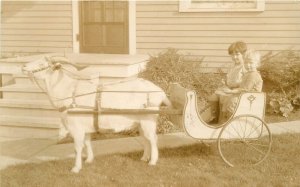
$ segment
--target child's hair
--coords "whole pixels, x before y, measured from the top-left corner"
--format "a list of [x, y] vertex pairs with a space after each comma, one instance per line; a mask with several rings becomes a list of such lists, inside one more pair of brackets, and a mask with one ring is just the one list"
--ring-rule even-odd
[[228, 54], [231, 55], [234, 53], [240, 52], [238, 53], [244, 54], [247, 50], [247, 44], [245, 42], [241, 41], [238, 41], [233, 43], [229, 46], [228, 50]]
[[261, 60], [261, 56], [259, 52], [257, 51], [252, 50], [248, 50], [245, 55], [245, 63], [249, 63], [253, 64], [257, 67], [261, 66], [260, 65]]

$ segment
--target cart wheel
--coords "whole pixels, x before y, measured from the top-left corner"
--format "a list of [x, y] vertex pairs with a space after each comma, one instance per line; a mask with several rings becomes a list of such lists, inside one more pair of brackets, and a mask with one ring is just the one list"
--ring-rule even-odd
[[218, 146], [219, 152], [222, 158], [228, 165], [232, 167], [240, 165], [256, 165], [262, 162], [268, 155], [271, 149], [272, 139], [271, 133], [266, 123], [258, 117], [250, 115], [241, 115], [237, 116], [228, 122], [222, 129], [218, 137]]

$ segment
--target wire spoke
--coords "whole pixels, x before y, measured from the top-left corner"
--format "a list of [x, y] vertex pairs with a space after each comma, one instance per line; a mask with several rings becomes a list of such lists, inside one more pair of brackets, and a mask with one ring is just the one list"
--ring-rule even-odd
[[232, 137], [236, 137], [235, 136], [229, 129], [225, 131], [227, 132], [226, 133], [230, 135], [232, 135]]
[[[255, 132], [256, 132], [257, 129], [262, 126], [263, 123], [261, 121], [261, 124], [256, 126], [255, 130], [253, 127], [252, 129], [254, 129], [254, 130], [250, 132], [250, 134], [246, 137], [248, 138]], [[263, 130], [263, 127], [262, 128]]]
[[237, 134], [241, 139], [242, 137], [238, 131], [236, 131], [238, 130], [233, 127], [231, 127]]
[[239, 120], [239, 123], [241, 128], [240, 128], [241, 130], [243, 126], [244, 126], [243, 136], [244, 135], [243, 137], [245, 137], [246, 125], [244, 125], [241, 124], [241, 120]]
[[265, 154], [263, 151], [257, 148], [250, 143], [246, 141], [243, 142], [248, 145], [250, 146], [248, 147], [251, 147], [258, 152], [262, 154]]
[[248, 118], [246, 116], [246, 123], [244, 125], [245, 128], [244, 133], [244, 137], [247, 135], [245, 135], [248, 123]]
[[[265, 133], [270, 133], [268, 128], [263, 120], [255, 116], [251, 115], [242, 115], [235, 118], [225, 126], [226, 134], [224, 131], [222, 136], [225, 137], [234, 135], [235, 138], [230, 145], [228, 142], [228, 144], [224, 141], [222, 145], [226, 147], [221, 148], [219, 146], [219, 150], [224, 161], [231, 166], [238, 165], [242, 164], [242, 162], [254, 164], [257, 164], [263, 161], [269, 153], [271, 144], [271, 137], [263, 136], [267, 134]], [[236, 152], [236, 157], [232, 157], [232, 151]], [[225, 149], [229, 147], [227, 146], [234, 148], [229, 151]], [[223, 151], [225, 151], [225, 155], [222, 154]], [[221, 144], [218, 145], [221, 146]]]

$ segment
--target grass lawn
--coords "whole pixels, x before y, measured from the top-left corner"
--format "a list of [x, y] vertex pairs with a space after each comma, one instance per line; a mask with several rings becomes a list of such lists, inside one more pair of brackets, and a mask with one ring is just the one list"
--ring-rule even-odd
[[[198, 186], [256, 186], [299, 186], [300, 182], [300, 134], [286, 134], [282, 135], [273, 136], [273, 143], [272, 150], [268, 158], [264, 162], [257, 166], [245, 165], [241, 167], [231, 168], [224, 163], [218, 153], [216, 143], [210, 143], [206, 145], [200, 143], [188, 146], [160, 150], [160, 159], [157, 166], [148, 166], [146, 163], [139, 161], [142, 153], [137, 152], [126, 154], [118, 154], [103, 156], [98, 156], [92, 164], [85, 165], [79, 174], [74, 174], [69, 171], [73, 164], [73, 159], [62, 160], [31, 164], [24, 164], [10, 167], [0, 171], [1, 179], [0, 187], [13, 186], [43, 187], [52, 186], [59, 186], [63, 187], [70, 186], [74, 187], [81, 186], [87, 187], [91, 186]], [[238, 149], [232, 147], [232, 158], [238, 155]]]

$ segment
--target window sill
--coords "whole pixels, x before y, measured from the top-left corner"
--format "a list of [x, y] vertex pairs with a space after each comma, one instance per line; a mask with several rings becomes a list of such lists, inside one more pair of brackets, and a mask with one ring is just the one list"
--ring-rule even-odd
[[245, 3], [241, 2], [237, 3], [233, 2], [227, 2], [223, 3], [219, 2], [208, 2], [204, 0], [202, 2], [198, 0], [197, 3], [192, 2], [192, 0], [180, 0], [179, 3], [179, 12], [261, 12], [265, 10], [265, 0], [253, 0], [253, 2], [246, 1]]

